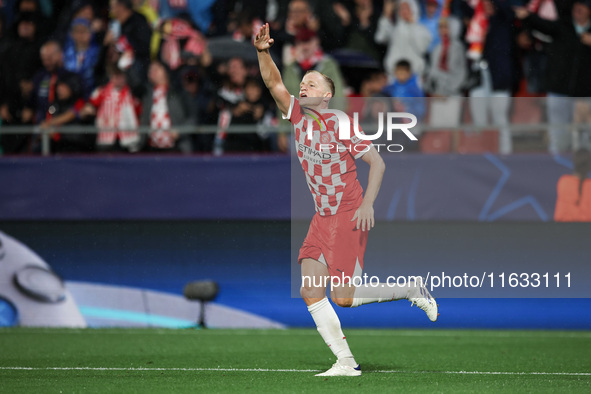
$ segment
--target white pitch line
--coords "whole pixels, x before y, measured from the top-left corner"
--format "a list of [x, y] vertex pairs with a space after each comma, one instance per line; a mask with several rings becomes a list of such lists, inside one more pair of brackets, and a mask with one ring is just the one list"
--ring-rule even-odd
[[[509, 338], [524, 338], [534, 340], [538, 338], [591, 338], [591, 331], [579, 331], [567, 332], [563, 331], [551, 332], [537, 332], [533, 330], [499, 331], [480, 330], [456, 331], [452, 329], [434, 329], [430, 330], [420, 329], [411, 331], [403, 330], [371, 330], [363, 331], [363, 329], [349, 328], [353, 332], [349, 335], [380, 337], [454, 337], [461, 336], [465, 338], [476, 337]], [[105, 329], [77, 329], [69, 330], [25, 329], [18, 333], [22, 335], [47, 334], [86, 334], [109, 335], [176, 335], [231, 336], [318, 336], [317, 330], [294, 330], [272, 329], [241, 331], [230, 329], [217, 330], [212, 329], [205, 332], [200, 330], [166, 329], [149, 328], [136, 330], [132, 329], [127, 332]], [[0, 330], [0, 334], [12, 335], [14, 333]]]
[[[150, 368], [138, 367], [131, 367], [127, 368], [123, 367], [20, 367], [0, 367], [0, 370], [48, 371], [73, 371], [77, 370], [84, 371], [137, 371], [141, 372], [158, 371], [214, 372], [282, 372], [311, 373], [318, 372], [321, 370], [301, 369], [276, 369], [254, 368], [160, 368], [154, 367]], [[591, 373], [579, 372], [517, 372], [495, 371], [419, 371], [397, 370], [379, 370], [377, 371], [366, 371], [366, 373], [415, 374], [446, 374], [469, 375], [534, 375], [557, 376], [591, 376]]]

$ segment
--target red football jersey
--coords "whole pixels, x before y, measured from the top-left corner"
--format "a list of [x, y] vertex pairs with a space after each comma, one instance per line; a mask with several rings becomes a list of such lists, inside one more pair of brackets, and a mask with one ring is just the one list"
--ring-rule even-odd
[[[349, 118], [351, 125], [348, 138], [339, 139], [338, 116], [329, 110], [319, 113], [311, 109], [300, 107], [299, 100], [291, 96], [291, 101], [287, 116], [282, 117], [290, 120], [295, 130], [295, 143], [298, 157], [304, 171], [308, 185], [314, 199], [316, 211], [322, 216], [333, 215], [337, 213], [357, 209], [361, 202], [363, 195], [363, 190], [357, 178], [355, 159], [360, 158], [370, 147], [372, 141], [359, 139], [353, 132], [353, 121]], [[312, 139], [308, 138], [308, 127], [312, 127]]]

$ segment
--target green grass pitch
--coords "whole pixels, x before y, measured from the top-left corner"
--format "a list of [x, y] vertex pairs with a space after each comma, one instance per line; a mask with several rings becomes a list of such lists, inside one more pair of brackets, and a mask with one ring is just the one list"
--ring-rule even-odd
[[376, 392], [591, 392], [591, 332], [571, 331], [437, 330], [345, 330], [351, 348], [364, 371], [359, 378], [320, 378], [313, 375], [330, 367], [334, 358], [314, 329], [266, 330], [248, 330], [80, 329], [0, 328], [0, 393], [34, 393], [111, 392], [121, 393], [230, 392], [339, 392], [343, 393]]

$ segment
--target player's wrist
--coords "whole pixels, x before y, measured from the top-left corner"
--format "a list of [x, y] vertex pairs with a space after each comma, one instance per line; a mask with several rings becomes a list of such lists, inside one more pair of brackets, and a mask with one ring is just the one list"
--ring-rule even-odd
[[361, 204], [360, 207], [360, 208], [373, 209], [373, 201], [366, 200], [364, 199]]

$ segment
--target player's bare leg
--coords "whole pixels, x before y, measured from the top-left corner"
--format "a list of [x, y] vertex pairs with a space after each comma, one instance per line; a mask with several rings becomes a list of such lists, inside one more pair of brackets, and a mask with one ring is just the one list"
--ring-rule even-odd
[[326, 295], [327, 283], [330, 283], [328, 270], [326, 266], [318, 261], [311, 259], [303, 259], [301, 263], [302, 283], [301, 294], [308, 307], [310, 313], [316, 324], [318, 331], [335, 356], [337, 357], [337, 361], [332, 368], [325, 372], [316, 376], [357, 376], [361, 375], [361, 371], [358, 365], [354, 359], [344, 335], [342, 331], [340, 321]]
[[331, 289], [331, 297], [334, 303], [342, 307], [357, 307], [366, 304], [388, 302], [405, 299], [409, 300], [414, 305], [416, 305], [425, 312], [431, 321], [436, 321], [438, 314], [438, 307], [435, 300], [430, 294], [424, 285], [421, 277], [414, 281], [409, 281], [404, 285], [393, 284], [389, 285], [382, 283], [366, 284], [356, 287], [349, 284], [342, 286], [336, 286]]

